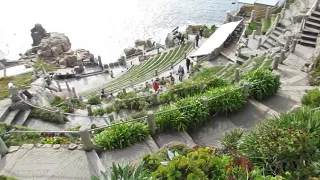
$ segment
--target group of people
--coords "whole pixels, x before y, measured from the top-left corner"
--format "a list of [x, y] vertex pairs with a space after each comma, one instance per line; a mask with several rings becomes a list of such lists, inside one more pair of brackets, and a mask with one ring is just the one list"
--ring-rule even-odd
[[176, 37], [179, 41], [180, 44], [184, 44], [185, 42], [185, 38], [184, 34], [180, 33], [182, 32], [177, 32], [179, 33], [176, 35]]

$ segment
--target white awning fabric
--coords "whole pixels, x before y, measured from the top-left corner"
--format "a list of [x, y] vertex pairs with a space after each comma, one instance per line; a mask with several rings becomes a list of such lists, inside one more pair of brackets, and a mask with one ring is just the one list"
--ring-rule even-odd
[[209, 38], [195, 53], [190, 56], [193, 57], [194, 57], [206, 55], [210, 54], [211, 52], [218, 48], [226, 41], [229, 36], [236, 28], [240, 23], [242, 21], [238, 21], [236, 22], [232, 22], [225, 24], [221, 25]]

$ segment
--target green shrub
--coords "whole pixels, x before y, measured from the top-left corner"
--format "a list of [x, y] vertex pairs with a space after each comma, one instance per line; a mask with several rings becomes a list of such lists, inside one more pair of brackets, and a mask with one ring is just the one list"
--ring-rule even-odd
[[115, 109], [114, 105], [113, 105], [106, 107], [105, 113], [106, 112], [108, 114], [110, 114], [115, 111]]
[[303, 96], [301, 101], [302, 105], [309, 106], [307, 107], [315, 108], [320, 107], [320, 90], [318, 89], [313, 89]]
[[171, 100], [172, 101], [173, 101], [172, 97], [172, 93], [168, 92], [165, 92], [163, 93], [158, 96], [158, 100], [160, 104], [169, 104]]
[[133, 98], [137, 97], [135, 92], [130, 92], [126, 93], [122, 92], [119, 92], [116, 97], [120, 99], [126, 99]]
[[96, 105], [101, 104], [101, 100], [99, 96], [94, 96], [88, 99], [88, 104], [92, 105]]
[[121, 101], [120, 102], [120, 109], [124, 109], [137, 110], [139, 111], [151, 106], [153, 103], [151, 96], [147, 96], [145, 97], [139, 97], [131, 99], [125, 99]]
[[[45, 110], [33, 108], [33, 109], [31, 110], [30, 117], [40, 119], [44, 121], [46, 121], [54, 123], [61, 123], [57, 117], [55, 113]], [[64, 115], [63, 117], [64, 121], [68, 121], [68, 120]]]
[[93, 139], [95, 144], [104, 149], [105, 150], [110, 150], [118, 148], [122, 148], [127, 147], [135, 143], [136, 142], [144, 141], [149, 134], [148, 127], [143, 123], [138, 122], [134, 122], [132, 123], [128, 123], [115, 126], [113, 126], [107, 129], [100, 133], [95, 135]]
[[259, 69], [256, 71], [252, 72], [245, 76], [245, 81], [252, 83], [249, 88], [249, 94], [252, 96], [257, 100], [263, 100], [268, 98], [276, 93], [280, 90], [281, 83], [279, 77], [268, 70]]
[[230, 86], [229, 87], [225, 87], [212, 89], [206, 92], [205, 92], [203, 96], [208, 98], [212, 100], [209, 101], [209, 108], [212, 114], [213, 113], [231, 113], [240, 110], [242, 106], [246, 103], [246, 100], [244, 96], [242, 88]]
[[230, 150], [237, 150], [240, 143], [241, 138], [242, 139], [244, 131], [243, 129], [236, 129], [230, 132], [225, 134], [220, 140], [221, 144], [223, 145], [225, 149]]
[[103, 107], [99, 107], [99, 108], [94, 109], [92, 112], [93, 115], [98, 116], [103, 116], [106, 112], [106, 111]]
[[319, 163], [320, 155], [319, 157], [320, 143], [320, 112], [308, 108], [304, 108], [293, 112], [280, 115], [280, 117], [276, 117], [266, 120], [261, 124], [256, 127], [243, 139], [243, 143], [240, 146], [239, 150], [255, 164], [265, 168], [266, 172], [272, 172], [281, 175], [285, 175], [288, 170], [291, 175], [291, 179], [308, 179], [310, 175], [316, 175], [315, 170], [320, 170], [314, 167], [314, 163]]
[[0, 180], [19, 180], [17, 178], [13, 177], [6, 176], [4, 175], [0, 175]]
[[139, 112], [135, 112], [131, 114], [131, 118], [134, 119], [142, 118], [143, 117], [147, 116], [147, 111], [137, 111]]

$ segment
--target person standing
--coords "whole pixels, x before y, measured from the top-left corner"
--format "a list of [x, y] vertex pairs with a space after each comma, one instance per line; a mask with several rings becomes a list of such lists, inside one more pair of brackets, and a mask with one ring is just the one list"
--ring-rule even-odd
[[153, 83], [153, 87], [155, 91], [156, 93], [159, 88], [159, 85], [158, 80], [155, 80]]
[[188, 59], [187, 57], [186, 62], [187, 73], [189, 73], [190, 62], [191, 64], [189, 57]]
[[182, 66], [180, 65], [178, 70], [179, 80], [181, 83], [183, 78], [184, 72], [184, 70]]
[[181, 39], [181, 44], [184, 44], [185, 40], [184, 41], [184, 37], [185, 39], [184, 34], [182, 34]]
[[203, 36], [203, 28], [201, 26], [199, 30], [200, 35], [201, 39]]
[[198, 32], [195, 38], [196, 42], [196, 47], [198, 47], [199, 37], [199, 35]]

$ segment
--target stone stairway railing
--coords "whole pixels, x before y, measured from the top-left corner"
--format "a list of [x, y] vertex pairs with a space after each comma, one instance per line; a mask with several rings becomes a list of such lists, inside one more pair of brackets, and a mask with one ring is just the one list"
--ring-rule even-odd
[[319, 0], [316, 0], [313, 5], [303, 18], [301, 22], [300, 28], [300, 32], [302, 32], [304, 28], [305, 24], [307, 20], [307, 19], [316, 8], [319, 7]]

